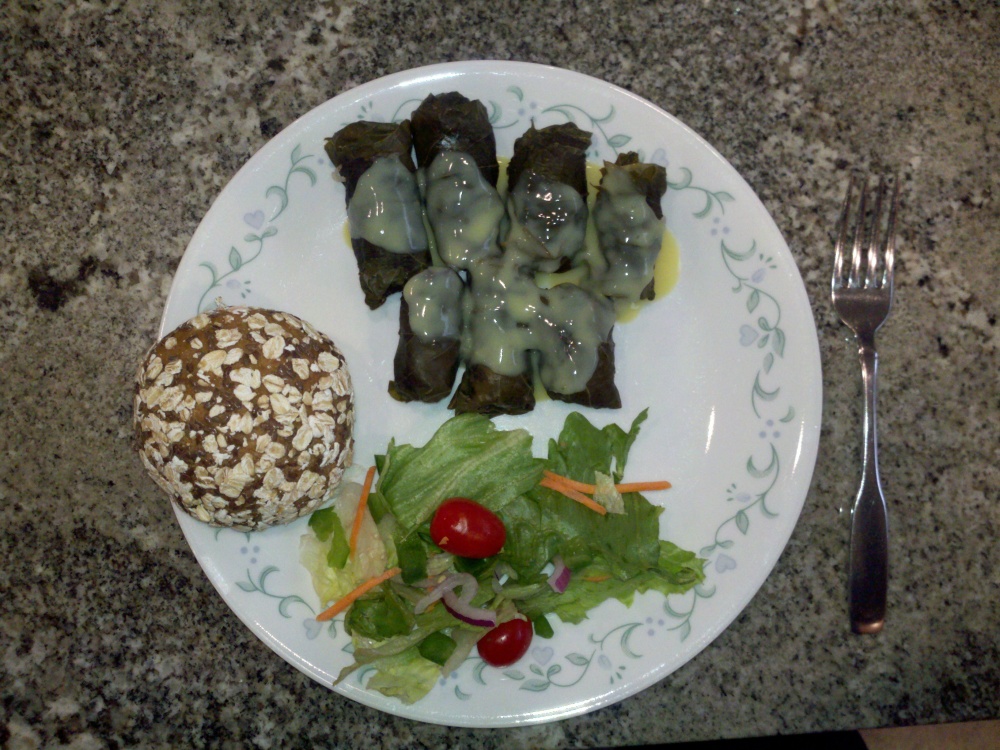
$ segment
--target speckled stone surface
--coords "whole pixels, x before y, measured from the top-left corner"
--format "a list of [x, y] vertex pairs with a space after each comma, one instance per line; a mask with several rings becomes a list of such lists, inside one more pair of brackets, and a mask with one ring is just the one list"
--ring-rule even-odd
[[[766, 3], [494, 2], [475, 0], [459, 5], [409, 2], [290, 4], [273, 2], [33, 3], [12, 0], [0, 14], [0, 449], [0, 745], [11, 747], [591, 747], [1000, 717], [1000, 367], [997, 320], [1000, 277], [1000, 11], [994, 2], [865, 3], [777, 0]], [[130, 446], [131, 372], [155, 334], [171, 277], [201, 216], [233, 173], [280, 128], [335, 94], [384, 74], [434, 62], [478, 58], [516, 59], [560, 65], [622, 85], [678, 116], [726, 156], [757, 191], [781, 228], [803, 273], [818, 327], [824, 373], [825, 410], [819, 459], [802, 519], [771, 577], [731, 627], [693, 661], [657, 685], [618, 705], [553, 725], [498, 731], [453, 730], [399, 719], [349, 702], [306, 678], [265, 647], [234, 617], [203, 576], [160, 492], [143, 474]], [[881, 467], [893, 525], [889, 626], [876, 638], [849, 635], [844, 600], [848, 516], [839, 511], [855, 490], [861, 400], [856, 356], [828, 301], [831, 233], [850, 167], [899, 169], [903, 203], [896, 309], [881, 336]]]

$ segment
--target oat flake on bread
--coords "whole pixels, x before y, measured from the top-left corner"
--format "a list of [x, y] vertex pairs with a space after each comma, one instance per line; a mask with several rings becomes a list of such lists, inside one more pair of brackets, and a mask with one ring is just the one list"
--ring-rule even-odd
[[151, 348], [137, 372], [134, 402], [134, 425], [140, 458], [153, 479], [185, 512], [209, 524], [245, 530], [258, 530], [288, 522], [317, 508], [339, 483], [353, 456], [354, 393], [345, 358], [331, 339], [300, 318], [285, 312], [246, 307], [220, 307], [183, 323]]

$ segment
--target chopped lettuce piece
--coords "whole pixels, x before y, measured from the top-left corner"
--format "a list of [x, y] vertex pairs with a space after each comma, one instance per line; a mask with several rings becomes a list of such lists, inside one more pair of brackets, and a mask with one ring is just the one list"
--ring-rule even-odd
[[399, 654], [384, 657], [373, 663], [376, 668], [375, 672], [368, 680], [366, 687], [380, 692], [390, 697], [396, 697], [406, 704], [414, 703], [426, 695], [440, 676], [440, 665], [421, 656], [417, 647], [412, 647]]
[[608, 599], [615, 598], [627, 606], [631, 604], [635, 594], [651, 590], [659, 591], [665, 595], [685, 592], [704, 579], [703, 560], [697, 558], [693, 552], [685, 551], [663, 540], [657, 566], [642, 570], [623, 580], [597, 565], [574, 574], [565, 592], [559, 595], [547, 587], [539, 590], [538, 595], [518, 602], [519, 609], [531, 619], [544, 614], [556, 614], [563, 622], [577, 623], [586, 618], [589, 611]]
[[638, 436], [640, 426], [648, 416], [648, 410], [643, 410], [635, 419], [627, 432], [614, 423], [600, 429], [593, 425], [579, 412], [574, 412], [567, 416], [564, 426], [558, 438], [549, 441], [548, 468], [558, 474], [588, 483], [594, 483], [598, 471], [609, 474], [616, 483], [621, 483], [629, 451]]
[[544, 462], [532, 456], [532, 436], [523, 429], [498, 431], [489, 418], [476, 414], [463, 414], [447, 420], [424, 447], [391, 444], [381, 463], [379, 479], [374, 494], [379, 497], [375, 504], [394, 513], [404, 535], [429, 520], [440, 503], [451, 497], [469, 497], [496, 513], [509, 502], [538, 484]]
[[455, 640], [441, 631], [430, 634], [418, 646], [419, 653], [425, 658], [441, 666], [445, 665], [455, 651], [457, 644]]
[[[311, 574], [314, 589], [319, 596], [321, 605], [340, 599], [365, 581], [382, 573], [391, 561], [378, 527], [366, 509], [358, 538], [356, 554], [352, 560], [341, 554], [339, 546], [342, 542], [336, 532], [336, 524], [346, 536], [346, 530], [352, 528], [361, 494], [361, 485], [351, 482], [341, 485], [332, 505], [310, 518], [310, 531], [300, 538], [300, 561]], [[339, 568], [332, 563], [342, 560], [343, 564]], [[329, 515], [330, 510], [335, 512], [336, 518]], [[319, 514], [320, 518], [314, 523], [313, 518]]]
[[593, 499], [610, 513], [617, 514], [623, 514], [625, 511], [624, 504], [621, 493], [618, 490], [613, 479], [609, 475], [599, 471], [595, 471], [595, 480], [596, 490], [593, 495]]
[[315, 511], [309, 520], [309, 526], [313, 531], [320, 542], [329, 542], [329, 550], [327, 556], [327, 561], [330, 566], [337, 569], [342, 569], [346, 563], [349, 555], [349, 540], [334, 506]]
[[[510, 565], [519, 576], [528, 580], [558, 554], [573, 572], [568, 589], [559, 595], [548, 587], [526, 586], [510, 591], [524, 596], [516, 601], [522, 612], [530, 617], [540, 614], [555, 614], [566, 622], [579, 622], [591, 608], [612, 597], [629, 605], [634, 593], [654, 589], [666, 594], [685, 591], [704, 579], [703, 562], [690, 553], [659, 539], [659, 517], [663, 510], [638, 493], [620, 494], [622, 512], [601, 515], [549, 489], [539, 487], [505, 506], [500, 515], [507, 529], [507, 542], [498, 559]], [[630, 448], [638, 435], [640, 425], [647, 415], [644, 410], [634, 421], [628, 433], [613, 424], [599, 430], [578, 413], [570, 414], [558, 439], [549, 442], [548, 468], [559, 474], [600, 486], [621, 481]]]
[[374, 639], [384, 639], [394, 636], [407, 634], [412, 630], [415, 620], [411, 607], [407, 607], [405, 602], [388, 587], [383, 587], [380, 596], [361, 598], [350, 607], [345, 618], [345, 628], [349, 634], [356, 634]]

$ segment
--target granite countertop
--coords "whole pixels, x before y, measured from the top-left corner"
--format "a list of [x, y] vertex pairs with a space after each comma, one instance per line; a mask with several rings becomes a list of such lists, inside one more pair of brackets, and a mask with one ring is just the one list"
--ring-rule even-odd
[[[1000, 718], [1000, 364], [997, 321], [1000, 278], [1000, 45], [1000, 10], [992, 3], [862, 3], [804, 0], [759, 4], [586, 2], [433, 4], [412, 2], [244, 3], [13, 3], [0, 14], [0, 248], [0, 382], [0, 497], [4, 511], [0, 548], [0, 744], [15, 748], [148, 746], [590, 747]], [[818, 462], [802, 516], [772, 575], [734, 623], [695, 659], [651, 688], [612, 707], [550, 725], [504, 730], [459, 730], [417, 723], [360, 706], [312, 682], [270, 651], [233, 615], [200, 570], [161, 492], [147, 479], [131, 449], [131, 376], [140, 356], [153, 341], [173, 274], [198, 223], [219, 191], [256, 150], [296, 118], [338, 93], [382, 75], [434, 62], [493, 58], [555, 64], [619, 84], [671, 112], [713, 144], [756, 190], [784, 235], [803, 276], [818, 330], [823, 369], [824, 417]], [[844, 611], [848, 518], [840, 509], [856, 490], [861, 398], [856, 353], [828, 303], [832, 228], [851, 168], [899, 171], [903, 204], [895, 309], [881, 337], [881, 466], [892, 522], [889, 624], [877, 637], [850, 636]]]

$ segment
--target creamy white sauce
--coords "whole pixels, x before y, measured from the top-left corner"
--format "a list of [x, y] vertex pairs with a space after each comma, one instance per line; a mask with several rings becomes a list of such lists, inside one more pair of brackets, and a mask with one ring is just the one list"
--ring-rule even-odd
[[438, 256], [443, 263], [457, 269], [468, 269], [479, 260], [500, 254], [499, 237], [504, 211], [503, 203], [496, 189], [484, 179], [478, 167], [471, 157], [460, 152], [444, 151], [435, 158], [424, 174], [427, 219], [432, 229]]
[[404, 287], [403, 294], [408, 307], [409, 323], [411, 330], [423, 341], [428, 342], [459, 338], [462, 331], [462, 299], [465, 287], [462, 279], [451, 269], [443, 267], [430, 267], [410, 278]]
[[542, 271], [554, 271], [562, 258], [570, 260], [583, 248], [588, 216], [586, 198], [568, 185], [550, 180], [533, 173], [523, 173], [508, 198], [508, 213], [514, 225], [520, 224], [543, 245], [551, 262], [543, 264]]
[[485, 365], [500, 375], [517, 376], [529, 370], [533, 353], [537, 353], [540, 379], [547, 391], [571, 395], [584, 389], [596, 369], [598, 346], [608, 338], [614, 321], [614, 308], [610, 301], [572, 284], [565, 284], [548, 290], [539, 287], [530, 268], [533, 252], [529, 247], [526, 255], [523, 245], [508, 238], [504, 257], [480, 262], [471, 270], [466, 332], [463, 342], [463, 350], [469, 363]]
[[[499, 375], [518, 376], [534, 369], [547, 392], [567, 395], [582, 391], [596, 370], [599, 347], [608, 339], [615, 320], [615, 303], [607, 297], [635, 301], [652, 278], [665, 230], [625, 170], [610, 165], [590, 213], [598, 242], [584, 244], [589, 217], [586, 200], [570, 187], [525, 174], [505, 203], [495, 188], [484, 180], [472, 158], [458, 152], [442, 152], [419, 177], [430, 244], [435, 247], [435, 265], [410, 279], [404, 289], [411, 329], [423, 342], [460, 339], [462, 361], [485, 366]], [[543, 272], [555, 269], [562, 258], [576, 257], [575, 269], [555, 276]], [[512, 220], [501, 247], [499, 240], [506, 226], [506, 216]]]
[[609, 164], [593, 209], [593, 218], [598, 240], [599, 254], [588, 254], [595, 289], [611, 297], [636, 300], [653, 278], [656, 261], [663, 243], [664, 225], [647, 203], [645, 195], [637, 189], [626, 170]]
[[422, 217], [422, 208], [416, 177], [402, 164], [397, 156], [386, 156], [378, 159], [363, 173], [358, 182], [348, 208], [348, 221], [352, 238], [361, 238], [390, 252], [399, 253], [411, 253], [428, 250], [428, 243]]

